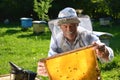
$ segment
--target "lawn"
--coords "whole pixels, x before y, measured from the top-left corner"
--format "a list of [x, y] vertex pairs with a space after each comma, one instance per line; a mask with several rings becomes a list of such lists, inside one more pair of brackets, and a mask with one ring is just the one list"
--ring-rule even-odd
[[10, 68], [8, 62], [10, 61], [26, 69], [31, 70], [36, 72], [36, 69], [37, 63], [40, 58], [42, 58], [46, 57], [48, 52], [50, 39], [51, 34], [47, 26], [45, 30], [46, 32], [40, 35], [34, 35], [32, 29], [32, 27], [27, 30], [28, 31], [23, 31], [21, 30], [21, 26], [17, 24], [17, 25], [12, 24], [10, 25], [0, 25], [0, 74], [5, 74], [9, 73]]
[[[33, 33], [33, 29], [32, 27], [25, 31], [22, 31], [21, 28], [20, 24], [10, 24], [8, 25], [0, 24], [0, 75], [5, 74], [6, 74], [10, 73], [10, 69], [9, 62], [10, 61], [25, 69], [30, 70], [36, 72], [37, 64], [37, 63], [41, 57], [42, 58], [47, 57], [47, 55], [49, 48], [50, 39], [51, 33], [48, 28], [49, 27], [45, 27], [45, 33], [38, 35], [34, 35]], [[100, 62], [101, 75], [103, 79], [104, 80], [120, 80], [120, 47], [119, 43], [120, 39], [120, 25], [113, 24], [111, 27], [101, 26], [100, 27], [98, 22], [94, 22], [96, 23], [93, 23], [94, 30], [99, 31], [103, 31], [112, 33], [115, 36], [111, 39], [110, 40], [110, 47], [113, 48], [115, 55], [115, 57], [113, 61], [109, 63], [105, 64], [101, 64]]]

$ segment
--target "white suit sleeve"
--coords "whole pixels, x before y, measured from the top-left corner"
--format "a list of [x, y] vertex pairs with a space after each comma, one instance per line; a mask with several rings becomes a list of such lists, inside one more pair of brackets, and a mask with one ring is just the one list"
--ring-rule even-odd
[[54, 37], [51, 37], [50, 48], [48, 53], [48, 57], [52, 56], [58, 53], [56, 51], [57, 49], [56, 50], [57, 46], [57, 45], [54, 39], [52, 38]]

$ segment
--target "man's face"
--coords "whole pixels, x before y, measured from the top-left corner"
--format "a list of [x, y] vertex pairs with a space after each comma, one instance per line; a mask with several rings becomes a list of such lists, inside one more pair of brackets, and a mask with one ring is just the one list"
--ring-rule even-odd
[[60, 25], [61, 30], [62, 30], [65, 37], [69, 39], [74, 38], [75, 38], [75, 37], [77, 34], [77, 28], [78, 24], [76, 23], [71, 23], [67, 24], [64, 24]]

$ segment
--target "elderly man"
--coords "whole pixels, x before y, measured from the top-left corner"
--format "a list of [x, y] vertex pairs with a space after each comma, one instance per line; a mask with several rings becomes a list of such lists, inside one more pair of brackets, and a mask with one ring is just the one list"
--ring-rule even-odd
[[[95, 35], [86, 30], [87, 31], [83, 30], [79, 30], [77, 29], [78, 25], [80, 22], [77, 16], [76, 11], [72, 8], [68, 7], [60, 11], [58, 15], [57, 24], [61, 31], [57, 34], [53, 35], [51, 38], [50, 49], [48, 55], [48, 56], [52, 56], [56, 54], [60, 54], [60, 53], [68, 51], [82, 47], [87, 46], [92, 44], [95, 45], [96, 54], [98, 58], [101, 62], [107, 62], [111, 61], [114, 56], [113, 51], [110, 47], [106, 46], [105, 44], [100, 42], [99, 38]], [[47, 76], [47, 74], [46, 70], [44, 66], [44, 63], [40, 62], [38, 62], [38, 66], [37, 71], [38, 75]]]

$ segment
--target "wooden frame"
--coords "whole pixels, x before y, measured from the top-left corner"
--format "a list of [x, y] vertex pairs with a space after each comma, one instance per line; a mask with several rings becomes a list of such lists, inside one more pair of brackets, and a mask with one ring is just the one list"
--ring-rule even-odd
[[94, 45], [91, 45], [89, 46], [77, 49], [70, 51], [60, 54], [50, 57], [47, 58], [42, 60], [45, 64], [45, 66], [47, 70], [50, 80], [100, 80], [100, 71], [98, 67], [97, 60], [94, 48]]

